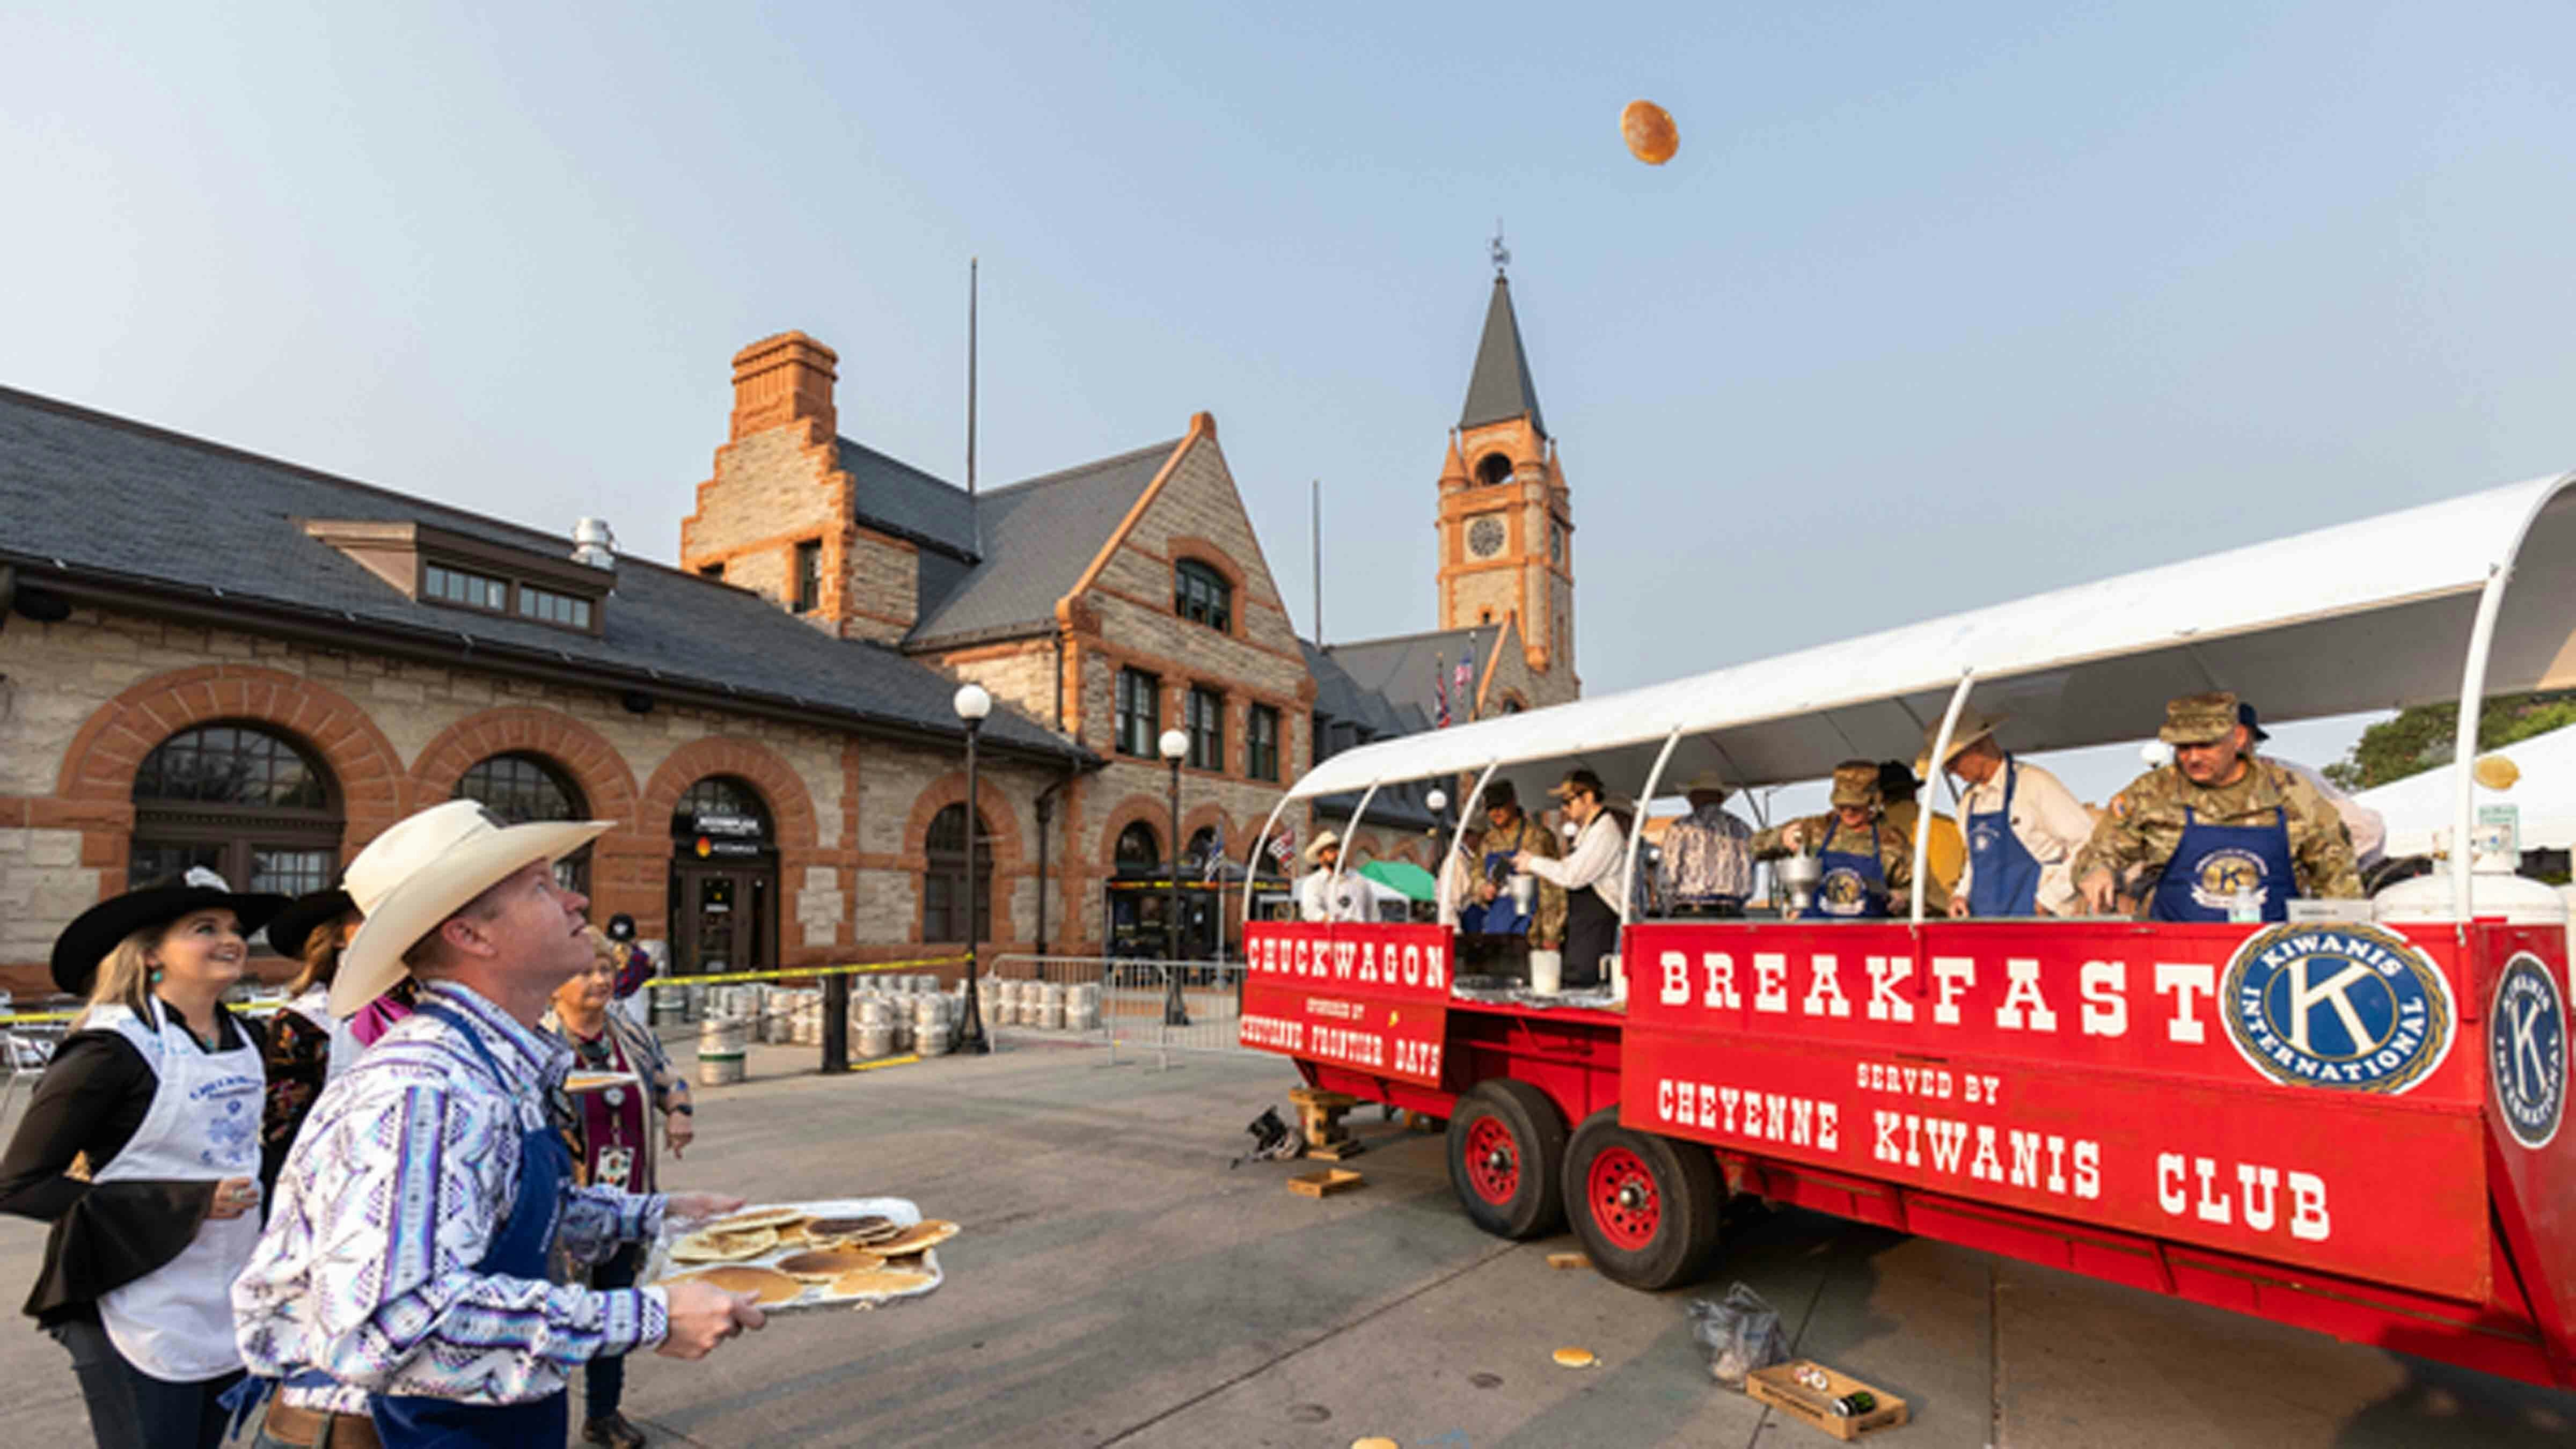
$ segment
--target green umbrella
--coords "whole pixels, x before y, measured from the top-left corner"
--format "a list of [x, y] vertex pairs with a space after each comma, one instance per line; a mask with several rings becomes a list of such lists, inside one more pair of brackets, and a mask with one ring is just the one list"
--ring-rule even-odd
[[1436, 899], [1437, 885], [1434, 876], [1423, 868], [1401, 860], [1373, 860], [1361, 866], [1357, 873], [1387, 887], [1414, 901], [1432, 901]]

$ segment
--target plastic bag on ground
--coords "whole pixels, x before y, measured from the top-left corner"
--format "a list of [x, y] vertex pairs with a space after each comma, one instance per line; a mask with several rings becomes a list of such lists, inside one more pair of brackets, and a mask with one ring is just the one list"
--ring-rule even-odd
[[1787, 1361], [1790, 1353], [1777, 1311], [1748, 1286], [1739, 1282], [1731, 1287], [1722, 1303], [1694, 1299], [1687, 1307], [1696, 1340], [1710, 1353], [1710, 1373], [1720, 1384], [1741, 1391], [1749, 1373]]

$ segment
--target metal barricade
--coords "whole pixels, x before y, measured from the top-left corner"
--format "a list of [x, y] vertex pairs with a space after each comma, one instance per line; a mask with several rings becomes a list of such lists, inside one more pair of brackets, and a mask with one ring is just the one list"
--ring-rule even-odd
[[[1168, 1068], [1172, 1053], [1238, 1052], [1244, 964], [1195, 960], [1173, 963], [1134, 959], [1007, 955], [993, 959], [990, 979], [979, 990], [988, 1032], [1038, 1040], [1078, 1041], [1108, 1046], [1110, 1063], [1118, 1063], [1120, 1050], [1153, 1052], [1160, 1068]], [[1087, 991], [1097, 1008], [1083, 1011], [1078, 1022], [1070, 1005], [1063, 1026], [1047, 1026], [1047, 989], [1063, 991], [1068, 1001]], [[1034, 987], [1035, 1017], [1029, 1006]]]

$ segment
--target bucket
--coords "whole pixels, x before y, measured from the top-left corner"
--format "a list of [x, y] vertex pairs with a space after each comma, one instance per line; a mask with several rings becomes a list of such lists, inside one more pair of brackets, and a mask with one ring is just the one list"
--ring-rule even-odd
[[1531, 993], [1539, 995], [1555, 995], [1560, 991], [1561, 983], [1562, 957], [1560, 951], [1532, 949], [1528, 955]]
[[714, 1086], [738, 1083], [744, 1080], [746, 1047], [750, 1036], [749, 1023], [743, 1019], [710, 1018], [701, 1025], [698, 1053], [699, 1079], [702, 1085]]

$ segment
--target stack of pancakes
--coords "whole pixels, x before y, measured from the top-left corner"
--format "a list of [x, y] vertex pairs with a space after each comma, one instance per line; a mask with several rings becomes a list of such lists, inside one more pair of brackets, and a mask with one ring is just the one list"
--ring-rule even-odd
[[[710, 1224], [680, 1239], [669, 1252], [675, 1265], [720, 1264], [673, 1276], [702, 1279], [729, 1291], [751, 1293], [763, 1307], [788, 1302], [814, 1285], [833, 1298], [885, 1296], [914, 1291], [937, 1280], [925, 1257], [929, 1249], [959, 1233], [956, 1223], [933, 1220], [905, 1227], [883, 1216], [812, 1216], [794, 1208], [768, 1208], [737, 1214]], [[748, 1261], [796, 1248], [768, 1266]]]

